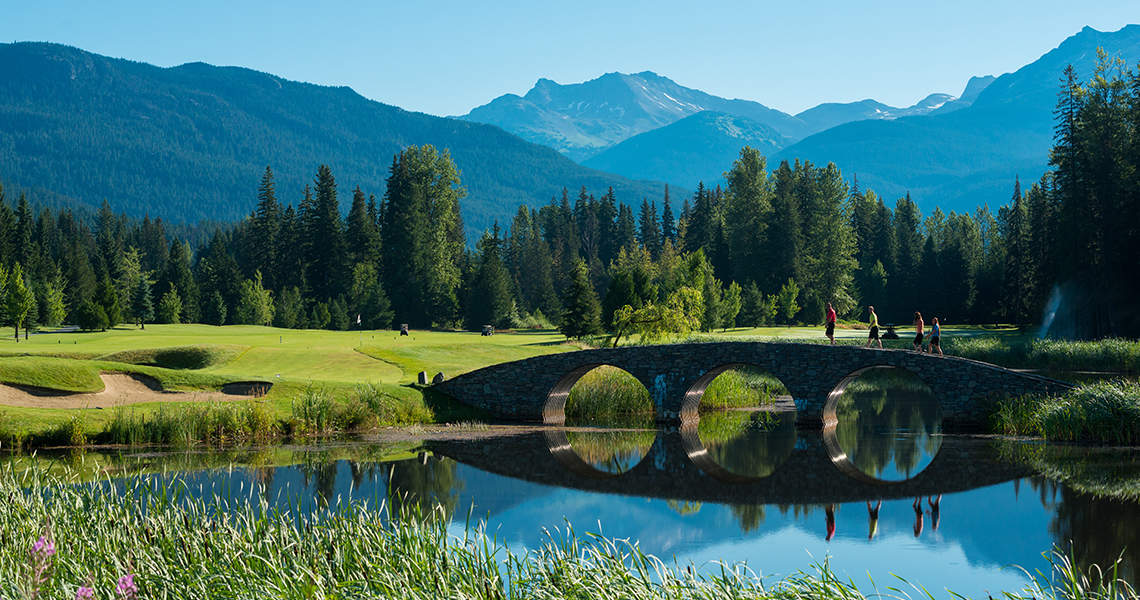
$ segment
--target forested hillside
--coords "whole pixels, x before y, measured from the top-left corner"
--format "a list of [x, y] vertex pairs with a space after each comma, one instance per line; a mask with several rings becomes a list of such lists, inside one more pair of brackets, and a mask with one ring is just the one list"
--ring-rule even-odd
[[1114, 32], [1101, 32], [1087, 27], [1029, 65], [996, 79], [979, 94], [971, 106], [955, 111], [887, 121], [872, 120], [847, 123], [809, 137], [778, 152], [775, 159], [806, 159], [818, 162], [834, 161], [845, 172], [858, 174], [860, 180], [891, 197], [910, 192], [927, 212], [937, 206], [945, 210], [969, 211], [984, 203], [993, 204], [1008, 195], [1008, 180], [1015, 175], [1034, 181], [1047, 170], [1053, 135], [1053, 111], [1056, 105], [1058, 77], [1067, 65], [1073, 65], [1080, 79], [1088, 78], [1095, 68], [1098, 47], [1110, 54], [1134, 62], [1140, 58], [1140, 26], [1131, 25]]
[[328, 163], [341, 178], [381, 196], [391, 157], [409, 144], [429, 144], [448, 149], [462, 173], [467, 192], [462, 215], [473, 231], [489, 227], [494, 220], [508, 218], [520, 203], [546, 202], [564, 186], [585, 186], [602, 194], [610, 185], [625, 197], [660, 196], [662, 185], [633, 181], [583, 168], [550, 149], [528, 143], [496, 127], [411, 112], [363, 98], [350, 89], [298, 83], [246, 69], [194, 63], [168, 68], [110, 58], [51, 43], [0, 44], [0, 181], [34, 192], [36, 196], [58, 205], [73, 201], [95, 209], [106, 198], [114, 209], [139, 218], [145, 214], [171, 221], [234, 221], [249, 213], [255, 202], [255, 182], [268, 164], [282, 173], [277, 185], [283, 198], [296, 202], [318, 164]]

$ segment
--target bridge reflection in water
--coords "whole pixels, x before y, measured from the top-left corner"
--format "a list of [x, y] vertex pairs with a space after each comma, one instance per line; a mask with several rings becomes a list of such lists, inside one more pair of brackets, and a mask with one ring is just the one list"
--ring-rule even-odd
[[[932, 496], [977, 488], [1027, 476], [1031, 469], [997, 460], [988, 441], [973, 438], [945, 437], [935, 457], [922, 471], [903, 481], [884, 481], [870, 477], [850, 464], [838, 446], [834, 434], [799, 431], [790, 452], [777, 463], [774, 459], [751, 476], [732, 470], [717, 460], [716, 446], [705, 447], [696, 427], [659, 429], [649, 451], [637, 464], [618, 474], [594, 467], [575, 451], [568, 434], [575, 432], [557, 427], [522, 435], [478, 439], [438, 440], [427, 443], [432, 452], [489, 472], [547, 485], [606, 493], [684, 501], [747, 504], [826, 504], [870, 500]], [[778, 435], [770, 440], [764, 452], [783, 447]], [[777, 459], [779, 451], [768, 455]]]

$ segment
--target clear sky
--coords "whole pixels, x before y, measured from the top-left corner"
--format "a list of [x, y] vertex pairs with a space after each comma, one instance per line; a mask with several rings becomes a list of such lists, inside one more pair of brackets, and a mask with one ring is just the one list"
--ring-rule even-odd
[[655, 71], [685, 85], [723, 96], [750, 99], [793, 113], [826, 101], [849, 101], [872, 97], [892, 105], [909, 105], [932, 92], [960, 93], [969, 76], [1008, 72], [1032, 61], [1086, 25], [1110, 31], [1140, 20], [1138, 0], [1028, 1], [982, 0], [886, 2], [845, 0], [758, 2], [581, 0], [497, 2], [473, 0], [323, 2], [287, 0], [259, 3], [236, 0], [197, 0], [186, 2], [103, 0], [44, 1], [7, 3], [0, 12], [0, 41], [54, 41], [102, 54], [170, 66], [192, 61], [248, 67], [303, 81], [350, 86], [366, 97], [407, 108], [442, 115], [461, 114], [506, 92], [525, 93], [540, 76], [564, 83], [583, 81], [609, 71]]

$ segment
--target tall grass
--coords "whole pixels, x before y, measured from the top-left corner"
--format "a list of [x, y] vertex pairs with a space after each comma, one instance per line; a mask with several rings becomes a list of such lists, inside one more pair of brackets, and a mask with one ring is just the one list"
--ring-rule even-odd
[[[744, 565], [726, 565], [701, 571], [692, 565], [671, 565], [642, 551], [636, 543], [578, 534], [571, 528], [551, 534], [540, 546], [514, 554], [472, 524], [452, 535], [447, 520], [408, 508], [396, 520], [387, 510], [371, 511], [358, 504], [343, 505], [309, 517], [279, 512], [237, 490], [233, 497], [182, 498], [185, 482], [176, 481], [156, 488], [137, 480], [126, 480], [119, 490], [104, 484], [77, 484], [36, 471], [18, 472], [7, 466], [0, 473], [0, 555], [0, 598], [27, 598], [31, 578], [39, 576], [35, 598], [74, 598], [80, 586], [92, 588], [97, 598], [114, 597], [113, 590], [123, 577], [131, 576], [141, 598], [527, 598], [548, 599], [608, 597], [635, 599], [860, 599], [869, 598], [824, 563], [781, 580], [763, 581]], [[1138, 596], [1127, 583], [1089, 571], [1083, 574], [1064, 555], [1052, 554], [1050, 573], [1029, 575], [1033, 580], [1024, 590], [1007, 594], [1012, 598], [1133, 600]], [[51, 553], [35, 550], [36, 541], [50, 542]], [[914, 587], [915, 595], [926, 598], [930, 595]], [[906, 591], [891, 592], [905, 599]]]
[[1056, 396], [1026, 396], [999, 401], [993, 417], [994, 427], [998, 432], [1010, 435], [1040, 436], [1048, 440], [1094, 442], [1128, 445], [1140, 443], [1140, 382], [1123, 380], [1082, 385], [1067, 394]]
[[142, 411], [127, 407], [117, 407], [104, 432], [98, 436], [99, 440], [109, 443], [131, 445], [154, 444], [184, 446], [200, 443], [215, 444], [247, 443], [270, 440], [280, 433], [279, 425], [264, 401], [247, 400], [239, 402], [184, 403], [161, 405], [153, 411]]
[[787, 390], [779, 380], [769, 374], [750, 368], [728, 369], [710, 382], [701, 398], [700, 409], [715, 409], [757, 407], [772, 404], [776, 396], [787, 395]]
[[951, 337], [943, 344], [946, 353], [1009, 367], [1064, 371], [1096, 370], [1129, 373], [1140, 373], [1140, 341], [1115, 338], [1092, 341], [1046, 339], [1033, 339], [1028, 342], [1012, 343], [993, 338], [965, 338]]
[[634, 376], [619, 368], [608, 366], [601, 366], [584, 374], [572, 388], [564, 410], [569, 424], [600, 424], [652, 427], [654, 419], [654, 410], [648, 391]]
[[410, 398], [401, 398], [386, 392], [381, 386], [374, 384], [360, 384], [342, 398], [338, 398], [326, 388], [311, 385], [306, 387], [291, 405], [291, 417], [288, 423], [289, 431], [295, 435], [326, 435], [337, 432], [357, 431], [375, 428], [382, 425], [396, 425], [427, 422], [434, 416], [425, 405]]

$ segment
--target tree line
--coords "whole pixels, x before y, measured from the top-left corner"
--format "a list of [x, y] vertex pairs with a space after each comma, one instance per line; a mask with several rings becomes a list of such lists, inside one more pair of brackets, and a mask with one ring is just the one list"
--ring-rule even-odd
[[171, 236], [162, 220], [133, 220], [113, 213], [106, 203], [94, 218], [81, 218], [66, 210], [33, 212], [25, 195], [9, 203], [0, 187], [0, 287], [4, 322], [18, 329], [69, 322], [91, 330], [127, 322], [261, 324], [290, 328], [373, 329], [397, 326], [453, 328], [558, 326], [575, 338], [602, 332], [655, 334], [731, 327], [822, 322], [828, 302], [845, 318], [862, 318], [866, 304], [873, 304], [884, 322], [908, 323], [915, 309], [946, 322], [1038, 322], [1046, 305], [1072, 314], [1076, 335], [1134, 334], [1140, 327], [1121, 310], [1140, 288], [1135, 260], [1140, 248], [1136, 213], [1140, 167], [1140, 74], [1102, 56], [1093, 78], [1081, 84], [1069, 68], [1062, 81], [1051, 170], [1025, 190], [1015, 178], [1010, 200], [993, 212], [984, 204], [970, 214], [934, 210], [923, 216], [909, 194], [890, 203], [828, 165], [786, 161], [769, 170], [765, 156], [746, 146], [716, 187], [701, 185], [677, 207], [668, 194], [635, 206], [619, 201], [612, 189], [597, 197], [584, 187], [572, 195], [568, 189], [542, 207], [521, 206], [505, 231], [497, 224], [469, 247], [459, 209], [466, 192], [448, 151], [413, 145], [394, 155], [381, 199], [353, 188], [346, 217], [332, 170], [323, 164], [294, 204], [279, 201], [274, 172], [267, 167], [258, 186], [256, 209], [240, 223], [220, 228], [197, 249]]

